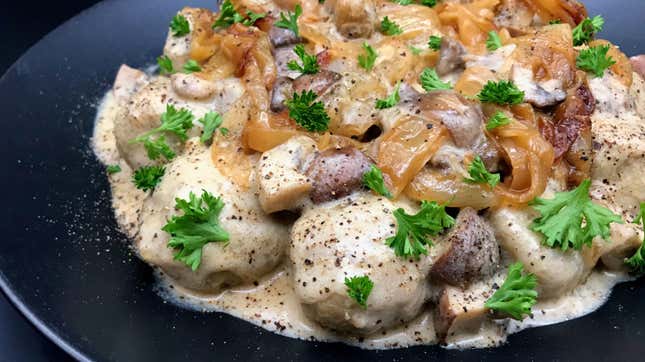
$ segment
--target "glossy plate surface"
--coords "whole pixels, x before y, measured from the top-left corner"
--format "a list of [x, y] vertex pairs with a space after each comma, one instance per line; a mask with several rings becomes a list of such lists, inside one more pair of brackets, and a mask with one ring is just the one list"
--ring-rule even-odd
[[[37, 327], [71, 354], [79, 359], [156, 361], [185, 360], [234, 360], [251, 361], [268, 359], [293, 360], [430, 360], [447, 358], [460, 360], [573, 359], [596, 359], [635, 360], [645, 355], [645, 280], [619, 286], [605, 306], [587, 317], [554, 326], [530, 330], [511, 336], [508, 344], [497, 349], [468, 351], [447, 351], [434, 346], [386, 351], [366, 351], [342, 345], [307, 342], [282, 337], [223, 314], [202, 314], [180, 309], [165, 302], [153, 292], [154, 280], [150, 268], [131, 254], [125, 237], [117, 231], [110, 206], [108, 181], [89, 147], [97, 102], [110, 85], [121, 62], [137, 67], [149, 66], [161, 52], [169, 19], [184, 5], [210, 7], [216, 1], [112, 0], [101, 3], [67, 22], [30, 49], [0, 80], [0, 194], [3, 206], [0, 212], [0, 285], [8, 296]], [[603, 13], [608, 21], [602, 36], [621, 44], [629, 55], [645, 51], [642, 40], [642, 16], [645, 6], [641, 0], [604, 1], [587, 1], [591, 14]]]

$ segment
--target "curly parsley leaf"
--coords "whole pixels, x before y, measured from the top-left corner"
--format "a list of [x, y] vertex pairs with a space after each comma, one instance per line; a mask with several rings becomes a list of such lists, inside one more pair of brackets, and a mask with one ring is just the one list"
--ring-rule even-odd
[[297, 4], [294, 9], [294, 13], [289, 12], [285, 15], [284, 11], [280, 13], [280, 20], [274, 23], [275, 26], [280, 28], [289, 29], [298, 37], [300, 36], [299, 31], [297, 20], [302, 14], [302, 8], [300, 4]]
[[400, 5], [408, 5], [412, 4], [412, 0], [393, 0], [391, 1]]
[[189, 109], [183, 109], [177, 110], [173, 105], [168, 104], [166, 108], [166, 112], [163, 113], [161, 117], [161, 124], [160, 126], [141, 135], [130, 141], [130, 143], [143, 142], [151, 135], [163, 132], [170, 132], [174, 134], [183, 141], [187, 141], [187, 131], [193, 127], [193, 119], [194, 117]]
[[146, 191], [153, 190], [161, 181], [165, 173], [165, 167], [161, 166], [143, 166], [135, 171], [133, 177], [133, 181], [136, 187], [141, 190]]
[[600, 14], [591, 19], [587, 18], [585, 19], [576, 26], [573, 30], [573, 42], [575, 46], [579, 46], [588, 43], [592, 39], [594, 35], [602, 30], [604, 23], [604, 18]]
[[501, 111], [497, 111], [489, 120], [486, 124], [486, 129], [490, 131], [498, 127], [504, 126], [509, 124], [513, 121], [509, 118]]
[[189, 74], [195, 72], [200, 72], [202, 69], [198, 63], [194, 60], [191, 59], [186, 62], [183, 67], [184, 73]]
[[426, 6], [433, 7], [437, 5], [437, 0], [421, 0], [421, 4]]
[[222, 127], [220, 128], [220, 132], [224, 137], [225, 135], [225, 137], [229, 135], [229, 131], [228, 128]]
[[420, 82], [423, 88], [428, 92], [435, 90], [445, 90], [452, 89], [452, 85], [450, 83], [441, 81], [435, 70], [430, 68], [425, 68], [420, 76]]
[[197, 121], [203, 125], [203, 133], [200, 139], [202, 143], [206, 143], [212, 138], [215, 131], [223, 122], [223, 118], [219, 113], [210, 111], [210, 112], [206, 113], [203, 118], [202, 118]]
[[106, 172], [109, 174], [115, 174], [121, 172], [122, 170], [120, 166], [121, 165], [108, 165], [106, 168]]
[[225, 204], [220, 197], [216, 198], [211, 194], [204, 190], [200, 198], [190, 191], [189, 200], [177, 198], [175, 208], [184, 212], [182, 216], [173, 216], [162, 229], [162, 230], [172, 235], [167, 246], [178, 251], [174, 258], [188, 265], [193, 271], [197, 270], [201, 262], [203, 248], [207, 243], [214, 242], [227, 242], [230, 238], [229, 233], [220, 226], [218, 218]]
[[298, 55], [302, 62], [301, 66], [296, 60], [292, 60], [287, 63], [288, 69], [299, 72], [303, 74], [316, 74], [319, 70], [319, 65], [316, 56], [308, 54], [305, 49], [303, 44], [299, 44], [294, 47], [293, 51]]
[[146, 149], [148, 157], [152, 160], [157, 160], [162, 156], [170, 161], [177, 155], [169, 146], [166, 141], [164, 136], [161, 136], [153, 140], [151, 137], [147, 137], [143, 142], [145, 150]]
[[612, 57], [607, 55], [610, 48], [610, 45], [603, 45], [581, 50], [576, 60], [576, 64], [578, 68], [587, 72], [592, 73], [597, 77], [603, 77], [605, 70], [615, 64], [616, 62]]
[[399, 25], [392, 21], [391, 21], [386, 15], [381, 22], [381, 32], [386, 35], [392, 36], [401, 34], [403, 32]]
[[399, 81], [395, 87], [394, 92], [385, 99], [380, 99], [376, 100], [376, 108], [379, 109], [384, 109], [393, 107], [400, 102], [400, 97], [399, 93], [400, 87], [400, 83]]
[[174, 70], [172, 60], [167, 56], [164, 55], [157, 58], [157, 63], [159, 67], [161, 75], [162, 74], [170, 74], [174, 73]]
[[535, 289], [537, 285], [537, 278], [534, 274], [522, 275], [523, 269], [523, 264], [518, 262], [510, 266], [507, 277], [503, 284], [485, 303], [485, 307], [508, 316], [517, 320], [522, 320], [525, 315], [531, 315], [531, 308], [537, 301], [538, 292]]
[[242, 21], [242, 24], [246, 26], [250, 26], [254, 25], [257, 21], [266, 17], [266, 13], [256, 13], [252, 11], [248, 10], [246, 12], [247, 18]]
[[180, 37], [186, 35], [190, 33], [190, 26], [188, 21], [182, 14], [178, 14], [173, 17], [169, 26], [172, 32], [174, 37]]
[[494, 188], [499, 182], [501, 178], [500, 174], [492, 174], [487, 170], [485, 165], [480, 156], [476, 156], [470, 166], [468, 171], [471, 178], [465, 178], [464, 180], [468, 183], [478, 183], [487, 184]]
[[293, 97], [285, 102], [289, 110], [289, 117], [293, 119], [298, 125], [311, 132], [321, 132], [327, 130], [329, 125], [330, 119], [324, 108], [323, 102], [314, 102], [317, 97], [315, 93], [311, 91], [304, 91], [300, 94], [294, 92]]
[[392, 198], [393, 196], [386, 186], [384, 180], [382, 172], [377, 166], [371, 164], [370, 170], [366, 172], [363, 176], [363, 184], [378, 194], [384, 196], [388, 198]]
[[365, 51], [365, 54], [360, 54], [358, 57], [358, 62], [359, 66], [369, 71], [373, 69], [375, 61], [378, 55], [372, 46], [370, 46], [367, 42], [363, 42], [362, 46]]
[[629, 267], [634, 274], [639, 275], [645, 274], [645, 202], [640, 203], [640, 211], [633, 223], [638, 224], [640, 223], [643, 229], [644, 235], [643, 241], [642, 243], [633, 256], [625, 260], [625, 264]]
[[493, 103], [501, 105], [514, 105], [522, 103], [524, 99], [525, 93], [518, 88], [515, 84], [510, 81], [505, 81], [503, 80], [498, 82], [488, 81], [477, 96], [480, 101], [486, 103]]
[[610, 237], [610, 223], [623, 223], [620, 217], [609, 210], [592, 202], [589, 194], [590, 180], [586, 179], [576, 189], [566, 192], [558, 192], [553, 199], [547, 199], [537, 198], [528, 204], [540, 213], [540, 217], [533, 220], [531, 230], [542, 233], [545, 237], [544, 244], [552, 248], [560, 248], [564, 251], [570, 248], [580, 250], [584, 245], [591, 246], [594, 237], [599, 236], [606, 240]]
[[219, 17], [212, 26], [213, 29], [218, 28], [225, 28], [230, 26], [236, 23], [241, 22], [245, 19], [236, 11], [233, 5], [230, 0], [225, 0], [220, 6], [220, 10]]
[[367, 300], [373, 288], [374, 284], [368, 276], [357, 276], [350, 278], [345, 277], [344, 283], [347, 288], [347, 293], [349, 297], [353, 299], [362, 307], [366, 309], [367, 307]]
[[414, 215], [409, 215], [401, 208], [394, 211], [393, 214], [397, 221], [397, 230], [395, 235], [386, 239], [386, 244], [394, 249], [396, 255], [405, 257], [410, 256], [418, 257], [422, 254], [428, 254], [425, 245], [432, 246], [432, 241], [426, 236], [434, 236], [440, 233], [445, 229], [453, 226], [455, 221], [445, 210], [445, 205], [440, 205], [435, 202], [422, 201], [420, 212]]
[[551, 25], [561, 24], [563, 22], [559, 19], [553, 19], [549, 21], [548, 24]]
[[429, 48], [435, 51], [441, 50], [440, 49], [441, 47], [442, 37], [433, 35], [431, 36], [430, 36], [428, 44]]
[[498, 49], [503, 46], [502, 45], [501, 39], [496, 31], [491, 31], [488, 33], [488, 37], [486, 41], [486, 46], [489, 51], [493, 51]]

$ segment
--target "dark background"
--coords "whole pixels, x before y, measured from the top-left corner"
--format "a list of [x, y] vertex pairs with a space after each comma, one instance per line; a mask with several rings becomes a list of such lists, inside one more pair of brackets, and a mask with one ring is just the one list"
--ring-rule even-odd
[[[4, 73], [8, 67], [12, 64], [32, 45], [54, 28], [84, 9], [91, 6], [101, 0], [23, 1], [4, 0], [0, 6], [0, 34], [4, 34], [2, 48], [0, 52], [0, 74]], [[0, 361], [74, 361], [68, 355], [41, 334], [7, 301], [4, 294], [0, 293]]]
[[[58, 25], [84, 9], [100, 1], [99, 0], [23, 1], [4, 1], [0, 8], [0, 34], [3, 34], [3, 45], [0, 54], [0, 75], [23, 53], [33, 44]], [[15, 310], [0, 292], [0, 361], [65, 361], [72, 359], [44, 337]], [[607, 26], [601, 37], [620, 42], [626, 54], [633, 55], [640, 40], [640, 34], [631, 32], [631, 38], [622, 31], [625, 27], [641, 27], [639, 16], [620, 16], [626, 14], [639, 14], [642, 7], [638, 0], [620, 0], [613, 3], [622, 10], [614, 14], [604, 14], [607, 20]], [[586, 1], [591, 15], [596, 14], [598, 6], [603, 0]]]

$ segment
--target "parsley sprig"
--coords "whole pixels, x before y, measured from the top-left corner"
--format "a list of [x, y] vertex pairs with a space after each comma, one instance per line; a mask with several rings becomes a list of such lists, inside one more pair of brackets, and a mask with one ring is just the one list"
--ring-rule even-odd
[[420, 82], [423, 88], [428, 92], [436, 90], [445, 90], [452, 89], [452, 85], [449, 83], [441, 81], [435, 70], [430, 68], [425, 68], [420, 76]]
[[161, 124], [160, 126], [141, 135], [130, 141], [129, 143], [144, 142], [147, 137], [158, 133], [167, 132], [173, 133], [183, 141], [187, 141], [187, 131], [193, 127], [193, 119], [194, 117], [190, 110], [184, 108], [177, 110], [172, 104], [168, 104], [166, 108], [166, 112], [163, 113], [161, 117]]
[[509, 118], [501, 111], [497, 111], [488, 121], [486, 124], [486, 129], [490, 131], [496, 128], [510, 124], [512, 122], [510, 118]]
[[573, 30], [573, 42], [575, 46], [579, 46], [588, 43], [592, 39], [594, 35], [602, 30], [604, 23], [604, 18], [600, 14], [591, 19], [587, 18], [585, 19], [576, 26]]
[[629, 267], [634, 274], [639, 275], [645, 274], [645, 201], [640, 204], [640, 211], [636, 218], [633, 222], [635, 224], [641, 224], [644, 234], [643, 242], [642, 243], [633, 256], [625, 260], [625, 264]]
[[359, 66], [369, 71], [373, 69], [377, 56], [377, 53], [372, 46], [370, 46], [367, 42], [363, 42], [362, 46], [366, 53], [358, 55], [358, 62]]
[[108, 165], [106, 168], [106, 172], [109, 174], [115, 174], [121, 172], [122, 170], [120, 166], [121, 165], [116, 164], [114, 165]]
[[299, 72], [303, 74], [316, 74], [319, 70], [319, 65], [316, 56], [308, 54], [305, 49], [303, 44], [299, 44], [294, 47], [293, 51], [298, 55], [302, 62], [301, 66], [296, 60], [292, 60], [287, 63], [288, 69]]
[[246, 17], [237, 12], [234, 7], [230, 0], [226, 0], [221, 4], [220, 9], [220, 14], [218, 18], [213, 25], [213, 29], [218, 28], [225, 28], [230, 26], [236, 23], [241, 23], [246, 26], [250, 26], [254, 24], [258, 20], [266, 17], [266, 13], [256, 13], [249, 10], [246, 11]]
[[162, 74], [170, 74], [174, 73], [174, 70], [172, 61], [168, 56], [164, 55], [157, 58], [157, 63], [159, 67], [161, 75]]
[[445, 210], [445, 205], [440, 205], [435, 202], [422, 201], [420, 212], [414, 215], [407, 214], [404, 209], [400, 208], [394, 211], [393, 214], [397, 221], [397, 230], [395, 235], [386, 239], [386, 244], [392, 248], [397, 256], [409, 257], [408, 256], [418, 257], [422, 254], [428, 254], [425, 245], [432, 246], [432, 241], [426, 236], [434, 236], [440, 233], [445, 229], [453, 226], [455, 221]]
[[503, 284], [485, 303], [485, 307], [508, 316], [517, 320], [522, 320], [525, 315], [530, 315], [532, 306], [536, 303], [538, 294], [535, 289], [537, 285], [537, 278], [534, 274], [522, 275], [523, 269], [523, 264], [518, 262], [510, 266], [507, 277]]
[[442, 38], [441, 36], [437, 36], [433, 35], [434, 36], [430, 36], [428, 43], [429, 48], [435, 51], [436, 51], [440, 50], [441, 46]]
[[170, 147], [167, 143], [164, 136], [160, 136], [154, 140], [152, 137], [147, 137], [143, 140], [144, 148], [146, 149], [148, 157], [152, 160], [156, 160], [163, 156], [167, 160], [171, 160], [177, 155]]
[[503, 46], [502, 45], [501, 39], [496, 31], [491, 31], [488, 33], [488, 37], [486, 41], [486, 46], [489, 51], [493, 51], [498, 49]]
[[566, 192], [558, 192], [553, 199], [547, 199], [537, 198], [528, 204], [540, 213], [539, 217], [532, 221], [531, 230], [542, 233], [545, 237], [544, 244], [552, 248], [559, 248], [565, 251], [570, 248], [580, 250], [584, 245], [591, 246], [594, 237], [599, 236], [606, 240], [610, 237], [610, 223], [623, 223], [620, 217], [606, 208], [592, 202], [589, 194], [590, 182], [587, 178], [576, 189]]
[[578, 68], [587, 72], [591, 73], [600, 78], [604, 75], [605, 70], [615, 64], [616, 62], [612, 57], [607, 55], [611, 45], [600, 45], [602, 46], [590, 47], [590, 48], [581, 50], [576, 60], [576, 64]]
[[377, 99], [376, 102], [376, 108], [379, 109], [384, 109], [393, 107], [400, 102], [400, 97], [399, 93], [400, 87], [400, 82], [397, 82], [397, 85], [396, 85], [393, 93], [386, 98], [384, 99]]
[[317, 95], [312, 91], [303, 91], [301, 94], [294, 93], [293, 98], [286, 101], [285, 103], [289, 110], [289, 117], [293, 119], [298, 125], [311, 132], [321, 132], [327, 130], [329, 125], [330, 119], [324, 108], [323, 102], [315, 102]]
[[347, 293], [349, 297], [353, 299], [362, 307], [366, 309], [367, 307], [367, 300], [373, 288], [374, 284], [368, 276], [357, 276], [350, 278], [345, 277], [344, 283], [347, 288]]
[[216, 112], [211, 111], [207, 113], [202, 118], [197, 121], [203, 125], [203, 133], [200, 139], [202, 143], [205, 143], [212, 139], [214, 133], [218, 127], [222, 124], [223, 118], [220, 114]]
[[225, 204], [220, 197], [216, 198], [204, 189], [202, 195], [198, 198], [194, 193], [190, 192], [188, 200], [177, 198], [175, 208], [184, 212], [182, 216], [173, 216], [162, 229], [162, 230], [172, 235], [167, 246], [178, 251], [175, 255], [174, 259], [182, 262], [189, 266], [193, 271], [197, 270], [201, 262], [203, 248], [207, 243], [214, 242], [228, 242], [230, 237], [229, 233], [220, 226], [219, 221], [219, 216]]
[[183, 69], [186, 74], [189, 74], [195, 72], [200, 72], [202, 69], [200, 65], [194, 60], [190, 59], [183, 65]]
[[471, 178], [467, 178], [463, 179], [468, 183], [476, 183], [487, 184], [494, 188], [499, 182], [501, 178], [500, 174], [492, 174], [487, 170], [485, 165], [480, 156], [476, 156], [470, 166], [468, 171]]
[[190, 26], [188, 21], [182, 14], [178, 14], [173, 17], [169, 26], [172, 32], [174, 37], [180, 37], [186, 35], [190, 33]]
[[393, 196], [386, 186], [384, 180], [382, 172], [377, 166], [371, 164], [370, 170], [366, 172], [363, 176], [363, 184], [378, 194], [384, 196], [388, 198], [392, 198]]
[[392, 36], [401, 34], [403, 32], [399, 25], [396, 23], [392, 21], [391, 21], [386, 15], [381, 22], [381, 32], [386, 35]]
[[275, 26], [280, 28], [289, 29], [298, 37], [300, 36], [299, 31], [297, 20], [302, 14], [302, 8], [300, 4], [297, 4], [294, 9], [294, 13], [289, 12], [285, 15], [284, 11], [280, 13], [280, 20], [274, 23]]
[[503, 80], [498, 82], [488, 81], [477, 96], [480, 101], [486, 103], [493, 103], [501, 105], [514, 105], [522, 103], [524, 99], [525, 93], [518, 88], [515, 84], [510, 81]]
[[161, 181], [165, 173], [165, 167], [161, 166], [143, 166], [135, 171], [133, 177], [133, 181], [136, 187], [141, 190], [146, 191], [153, 190]]

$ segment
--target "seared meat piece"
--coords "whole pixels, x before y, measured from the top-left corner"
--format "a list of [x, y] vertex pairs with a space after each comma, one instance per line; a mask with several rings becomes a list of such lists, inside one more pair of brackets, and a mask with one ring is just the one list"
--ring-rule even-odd
[[561, 80], [555, 79], [539, 83], [534, 80], [533, 72], [531, 70], [518, 66], [514, 66], [512, 72], [512, 80], [525, 94], [524, 100], [530, 103], [537, 107], [544, 107], [556, 105], [565, 99], [567, 95], [563, 88], [563, 84]]
[[453, 91], [434, 91], [428, 94], [422, 95], [419, 99], [419, 107], [422, 113], [440, 120], [449, 130], [452, 136], [453, 141], [457, 147], [471, 150], [475, 154], [480, 156], [489, 170], [494, 171], [498, 169], [499, 158], [499, 153], [497, 149], [487, 138], [484, 132], [483, 114], [480, 107], [477, 103], [468, 101], [464, 97]]
[[312, 91], [319, 96], [323, 94], [328, 90], [341, 78], [340, 74], [324, 69], [315, 74], [304, 74], [293, 80], [287, 77], [281, 77], [277, 79], [274, 85], [271, 103], [271, 110], [275, 112], [279, 112], [285, 109], [284, 101], [291, 98], [294, 92], [300, 93], [304, 91]]
[[378, 20], [376, 12], [376, 6], [373, 0], [337, 0], [331, 3], [327, 6], [333, 6], [334, 19], [338, 32], [347, 38], [368, 38], [372, 33]]
[[271, 103], [270, 107], [272, 111], [276, 112], [280, 112], [286, 108], [286, 105], [284, 104], [285, 100], [291, 98], [293, 93], [293, 82], [290, 78], [286, 77], [280, 77], [276, 79], [272, 93]]
[[567, 99], [557, 108], [554, 117], [553, 124], [543, 128], [543, 135], [550, 141], [554, 147], [556, 159], [564, 159], [571, 165], [568, 182], [572, 184], [577, 184], [588, 177], [591, 169], [592, 155], [591, 116], [595, 108], [595, 100], [586, 84], [582, 84], [568, 95]]
[[634, 71], [640, 75], [641, 77], [645, 78], [645, 55], [639, 55], [630, 58], [631, 63]]
[[324, 93], [341, 78], [341, 74], [327, 70], [322, 69], [317, 74], [304, 74], [300, 76], [293, 81], [293, 91], [300, 93], [304, 91], [312, 91], [319, 96]]
[[478, 215], [474, 209], [468, 207], [461, 210], [457, 217], [455, 226], [449, 232], [443, 242], [450, 244], [447, 250], [434, 264], [431, 270], [431, 276], [446, 283], [463, 288], [475, 280], [485, 278], [493, 274], [498, 267], [500, 255], [498, 245], [492, 227], [488, 222]]
[[364, 173], [369, 170], [372, 161], [360, 151], [353, 147], [346, 147], [339, 149], [328, 149], [316, 155], [309, 166], [305, 173], [313, 183], [313, 189], [310, 196], [314, 203], [320, 203], [343, 197], [362, 187], [362, 178]]
[[484, 306], [487, 299], [491, 297], [494, 292], [493, 284], [501, 285], [504, 279], [500, 272], [483, 280], [472, 284], [465, 289], [451, 286], [446, 286], [439, 296], [438, 304], [435, 310], [434, 325], [437, 335], [442, 343], [452, 343], [465, 340], [470, 336], [474, 338], [480, 336], [480, 332], [484, 326], [492, 330], [496, 330], [498, 334], [502, 334], [503, 326], [494, 324], [488, 317], [488, 309]]
[[463, 69], [465, 65], [464, 55], [466, 55], [466, 50], [458, 41], [445, 36], [441, 40], [440, 56], [439, 61], [436, 67], [436, 71], [439, 76], [445, 75], [459, 69]]
[[274, 48], [277, 48], [289, 45], [297, 44], [297, 43], [301, 42], [301, 38], [295, 35], [294, 32], [288, 29], [280, 28], [272, 25], [268, 33], [269, 39]]

